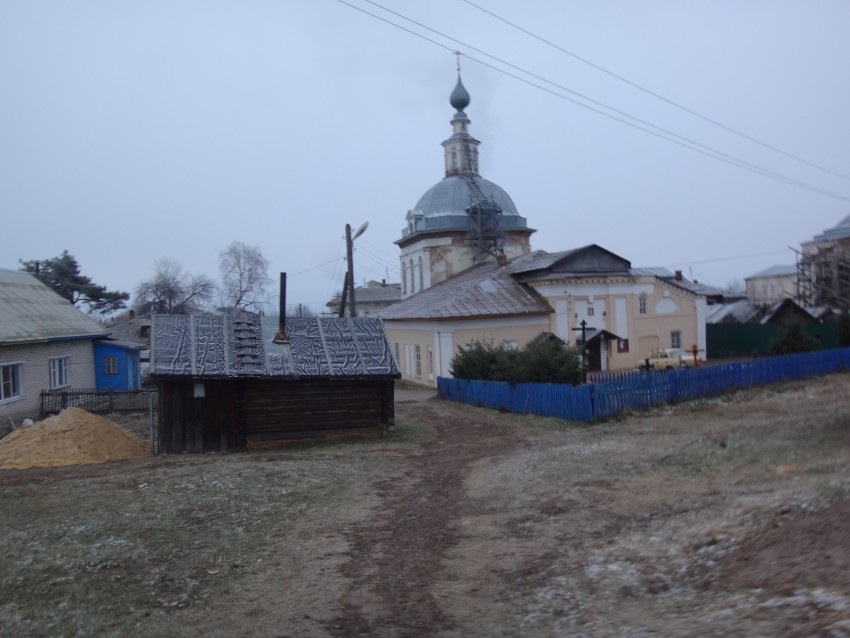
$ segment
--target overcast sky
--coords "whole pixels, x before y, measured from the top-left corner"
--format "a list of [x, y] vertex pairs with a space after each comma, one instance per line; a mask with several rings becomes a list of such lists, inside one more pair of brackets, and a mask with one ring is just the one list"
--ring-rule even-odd
[[[289, 272], [289, 300], [319, 310], [342, 283], [345, 224], [370, 226], [356, 243], [355, 278], [398, 280], [398, 246], [406, 212], [444, 175], [441, 142], [451, 134], [449, 96], [456, 80], [454, 49], [460, 50], [472, 134], [481, 141], [481, 174], [506, 189], [533, 229], [532, 248], [556, 251], [596, 243], [641, 266], [664, 266], [721, 287], [775, 264], [794, 264], [793, 247], [850, 215], [850, 4], [844, 0], [612, 1], [474, 0], [497, 18], [462, 0], [423, 2], [383, 0], [379, 4], [435, 30], [429, 31], [364, 0], [326, 0], [125, 2], [0, 0], [0, 267], [19, 268], [18, 259], [52, 258], [67, 248], [96, 282], [130, 293], [162, 256], [175, 259], [188, 271], [218, 277], [218, 253], [233, 240], [258, 245], [270, 261], [272, 273]], [[647, 90], [762, 143], [756, 143], [650, 95]], [[678, 144], [634, 127], [670, 130]], [[362, 12], [374, 14], [427, 37], [428, 41]]]

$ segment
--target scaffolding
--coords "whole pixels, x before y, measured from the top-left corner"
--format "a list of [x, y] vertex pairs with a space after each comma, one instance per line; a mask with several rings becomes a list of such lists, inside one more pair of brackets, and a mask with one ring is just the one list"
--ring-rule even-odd
[[843, 310], [850, 309], [850, 244], [841, 242], [816, 246], [811, 252], [795, 251], [797, 255], [797, 290], [796, 301], [801, 307], [824, 306]]
[[466, 182], [470, 190], [471, 200], [470, 205], [465, 209], [470, 221], [470, 230], [468, 234], [468, 241], [473, 250], [473, 264], [483, 263], [490, 257], [498, 260], [504, 256], [504, 234], [501, 228], [501, 207], [494, 201], [486, 196], [480, 186], [478, 177], [472, 163], [472, 154], [468, 139], [464, 138], [463, 142], [464, 168], [460, 175]]

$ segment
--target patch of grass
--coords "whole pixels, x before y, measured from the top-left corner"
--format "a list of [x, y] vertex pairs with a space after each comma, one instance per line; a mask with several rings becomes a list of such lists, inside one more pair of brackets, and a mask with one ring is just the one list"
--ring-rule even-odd
[[395, 427], [391, 429], [384, 441], [393, 443], [418, 444], [433, 440], [437, 437], [436, 429], [432, 426], [412, 416], [405, 416], [401, 418], [397, 418]]
[[165, 617], [183, 608], [200, 608], [217, 600], [256, 571], [277, 562], [280, 569], [289, 535], [306, 520], [327, 520], [331, 526], [342, 506], [356, 496], [369, 479], [392, 470], [393, 458], [365, 458], [360, 455], [294, 458], [291, 454], [272, 455], [265, 453], [183, 458], [175, 457], [124, 473], [81, 478], [58, 471], [33, 471], [39, 479], [30, 485], [25, 478], [4, 483], [0, 474], [0, 552], [4, 566], [0, 573], [0, 635], [102, 635], [115, 631], [125, 636], [157, 614]]

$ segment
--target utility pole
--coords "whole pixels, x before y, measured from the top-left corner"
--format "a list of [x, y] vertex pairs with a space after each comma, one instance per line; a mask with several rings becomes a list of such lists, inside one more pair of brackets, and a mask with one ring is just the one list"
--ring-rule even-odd
[[356, 316], [355, 296], [354, 286], [353, 263], [353, 242], [351, 234], [351, 228], [350, 224], [346, 224], [346, 240], [347, 262], [348, 271], [346, 284], [349, 286], [349, 291], [350, 299], [349, 303], [350, 307], [350, 311], [349, 316], [354, 317]]
[[356, 317], [354, 276], [353, 265], [353, 240], [360, 236], [364, 232], [368, 226], [368, 222], [364, 222], [355, 232], [352, 237], [350, 224], [346, 224], [345, 231], [347, 268], [346, 281], [343, 289], [342, 304], [340, 310], [340, 316], [344, 316], [346, 289], [350, 296], [350, 308], [349, 317]]

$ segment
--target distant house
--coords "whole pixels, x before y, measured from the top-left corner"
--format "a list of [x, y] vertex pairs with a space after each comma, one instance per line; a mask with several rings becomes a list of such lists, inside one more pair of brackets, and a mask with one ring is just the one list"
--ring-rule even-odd
[[706, 298], [702, 287], [665, 268], [632, 268], [629, 261], [595, 244], [556, 253], [536, 251], [497, 263], [491, 262], [475, 266], [409, 297], [380, 313], [405, 379], [434, 386], [437, 376], [451, 377], [450, 363], [457, 350], [475, 340], [487, 340], [510, 347], [522, 347], [543, 332], [550, 332], [568, 344], [577, 345], [587, 352], [590, 370], [632, 369], [656, 348], [668, 347], [705, 349]]
[[155, 315], [153, 323], [151, 374], [159, 386], [159, 448], [165, 452], [252, 449], [277, 446], [296, 441], [379, 436], [394, 422], [394, 380], [400, 376], [379, 318], [288, 318], [285, 328], [287, 343], [277, 344], [263, 339], [263, 317], [223, 315]]
[[141, 353], [147, 349], [144, 345], [111, 339], [94, 341], [95, 386], [98, 391], [132, 391], [141, 389]]
[[147, 376], [150, 357], [151, 329], [152, 321], [151, 316], [139, 316], [133, 310], [129, 310], [107, 325], [112, 338], [125, 343], [138, 344], [142, 346], [139, 355], [143, 377]]
[[797, 267], [793, 265], [781, 265], [768, 268], [745, 278], [747, 297], [751, 302], [758, 304], [771, 304], [784, 299], [793, 299], [797, 294]]
[[94, 388], [96, 384], [94, 341], [108, 337], [109, 330], [88, 317], [29, 273], [14, 270], [0, 269], [0, 428], [6, 427], [10, 418], [17, 424], [25, 418], [38, 418], [40, 414], [40, 394], [42, 390], [58, 390], [66, 388]]
[[[387, 283], [385, 279], [380, 282], [371, 279], [365, 286], [355, 287], [355, 296], [357, 316], [376, 316], [385, 308], [395, 303], [401, 299], [401, 283]], [[342, 295], [338, 294], [326, 304], [332, 315], [338, 316], [342, 299]], [[351, 299], [346, 299], [347, 307]]]

